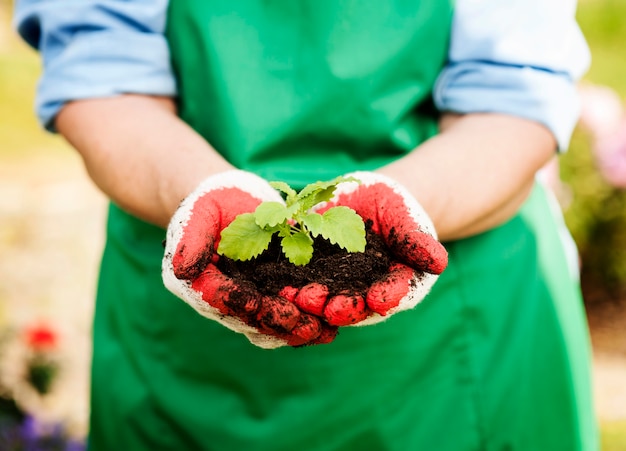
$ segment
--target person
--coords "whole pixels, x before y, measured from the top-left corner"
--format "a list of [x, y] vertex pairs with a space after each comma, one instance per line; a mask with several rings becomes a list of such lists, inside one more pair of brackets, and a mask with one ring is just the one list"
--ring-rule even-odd
[[[568, 268], [555, 214], [534, 174], [558, 151], [564, 151], [577, 118], [576, 86], [589, 63], [588, 49], [575, 20], [575, 2], [441, 0], [378, 2], [351, 0], [324, 2], [114, 0], [64, 1], [17, 0], [14, 23], [22, 37], [41, 52], [44, 68], [37, 95], [38, 118], [49, 130], [61, 133], [81, 154], [91, 178], [111, 199], [95, 312], [89, 447], [93, 450], [480, 450], [593, 450], [598, 444], [590, 384], [590, 347], [578, 282]], [[243, 334], [203, 317], [163, 287], [162, 270], [164, 229], [206, 250], [215, 244], [216, 235], [203, 230], [187, 240], [186, 218], [172, 224], [184, 198], [193, 212], [211, 219], [236, 210], [268, 181], [283, 181], [295, 188], [355, 171], [385, 177], [403, 187], [424, 208], [448, 254], [447, 266], [422, 302], [373, 326], [343, 327], [330, 343], [305, 346], [277, 346], [270, 350], [256, 345], [241, 316], [215, 315]], [[182, 276], [186, 287], [202, 276], [213, 282], [220, 273]], [[204, 269], [216, 257], [194, 259]], [[204, 209], [193, 209], [209, 193]], [[274, 338], [271, 331], [258, 329], [260, 335]], [[212, 188], [197, 190], [207, 179]]]

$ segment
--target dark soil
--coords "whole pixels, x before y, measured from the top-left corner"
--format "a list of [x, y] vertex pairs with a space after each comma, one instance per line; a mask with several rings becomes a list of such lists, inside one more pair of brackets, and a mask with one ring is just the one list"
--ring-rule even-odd
[[371, 284], [387, 274], [391, 259], [389, 251], [380, 236], [372, 232], [366, 224], [366, 248], [364, 252], [351, 253], [319, 237], [314, 240], [314, 254], [308, 265], [297, 266], [289, 262], [282, 253], [279, 240], [274, 238], [267, 251], [251, 261], [236, 261], [221, 256], [217, 265], [222, 272], [235, 279], [240, 279], [252, 282], [262, 294], [275, 295], [286, 286], [300, 288], [310, 283], [315, 282], [327, 285], [330, 296], [343, 292], [358, 293], [364, 295]]

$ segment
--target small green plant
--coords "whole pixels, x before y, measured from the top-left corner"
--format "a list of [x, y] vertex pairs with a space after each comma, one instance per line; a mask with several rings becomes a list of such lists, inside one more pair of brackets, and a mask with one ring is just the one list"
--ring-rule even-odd
[[344, 206], [331, 207], [322, 214], [312, 211], [313, 207], [332, 198], [337, 185], [342, 182], [359, 181], [350, 177], [339, 177], [330, 181], [312, 183], [297, 192], [284, 182], [270, 182], [271, 186], [285, 194], [285, 204], [271, 201], [261, 203], [253, 213], [245, 213], [237, 216], [233, 222], [223, 230], [217, 252], [234, 260], [249, 260], [259, 255], [268, 248], [274, 234], [278, 234], [281, 240], [281, 247], [284, 254], [291, 263], [300, 266], [308, 264], [312, 258], [314, 237], [320, 236], [350, 252], [363, 252], [366, 246], [364, 221], [354, 210]]

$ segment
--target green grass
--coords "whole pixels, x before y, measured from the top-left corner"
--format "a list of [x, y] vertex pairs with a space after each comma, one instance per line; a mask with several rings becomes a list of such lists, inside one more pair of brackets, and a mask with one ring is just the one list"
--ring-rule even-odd
[[624, 45], [626, 38], [626, 0], [582, 0], [579, 4], [577, 17], [582, 30], [589, 44], [592, 54], [592, 63], [589, 71], [585, 78], [595, 83], [608, 85], [617, 90], [622, 96], [626, 96], [626, 58], [624, 58]]
[[37, 54], [19, 39], [11, 30], [6, 3], [0, 3], [0, 57], [0, 158], [18, 158], [44, 152], [62, 152], [67, 153], [68, 147], [62, 139], [43, 130], [39, 125], [34, 113], [34, 100], [36, 87], [40, 72], [40, 63]]

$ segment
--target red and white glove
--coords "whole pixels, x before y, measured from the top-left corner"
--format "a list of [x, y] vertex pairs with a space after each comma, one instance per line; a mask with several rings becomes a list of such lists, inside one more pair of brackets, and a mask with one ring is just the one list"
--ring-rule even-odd
[[215, 265], [219, 257], [216, 252], [221, 231], [232, 222], [237, 215], [253, 211], [263, 201], [283, 202], [281, 195], [263, 179], [246, 171], [232, 170], [209, 177], [198, 186], [181, 204], [171, 220], [167, 230], [166, 247], [162, 265], [162, 275], [165, 286], [203, 316], [214, 320], [234, 331], [243, 334], [254, 344], [263, 348], [275, 348], [280, 346], [325, 343], [332, 341], [336, 334], [336, 327], [325, 324], [313, 315], [303, 312], [294, 304], [281, 297], [261, 295], [253, 284], [240, 283], [222, 273]]
[[423, 299], [447, 264], [447, 251], [437, 240], [433, 226], [428, 216], [406, 189], [387, 177], [368, 172], [348, 174], [362, 183], [348, 182], [338, 185], [333, 198], [320, 211], [339, 204], [352, 208], [366, 221], [371, 221], [373, 231], [381, 236], [393, 255], [394, 261], [385, 277], [373, 283], [365, 295], [345, 292], [328, 298], [329, 288], [315, 282], [300, 289], [285, 287], [278, 296], [262, 295], [252, 283], [237, 282], [221, 272], [215, 265], [219, 257], [216, 252], [221, 231], [239, 214], [253, 211], [263, 201], [283, 202], [281, 196], [263, 179], [245, 171], [234, 170], [208, 178], [185, 199], [173, 217], [168, 228], [163, 267], [163, 279], [166, 287], [202, 315], [246, 336], [254, 344], [262, 348], [328, 343], [334, 339], [339, 326], [375, 324], [400, 311], [412, 308]]
[[308, 292], [301, 291], [295, 298], [296, 304], [304, 310], [318, 312], [329, 324], [339, 326], [363, 326], [377, 323], [398, 312], [412, 308], [426, 296], [441, 273], [447, 267], [448, 257], [447, 251], [438, 240], [432, 221], [416, 199], [402, 186], [394, 180], [380, 174], [362, 171], [346, 174], [361, 182], [346, 182], [339, 184], [331, 201], [319, 208], [318, 213], [337, 205], [350, 207], [366, 221], [371, 221], [373, 232], [381, 236], [392, 255], [393, 261], [388, 274], [380, 280], [373, 283], [365, 296], [348, 293], [325, 299], [326, 287], [320, 286], [307, 287]]

